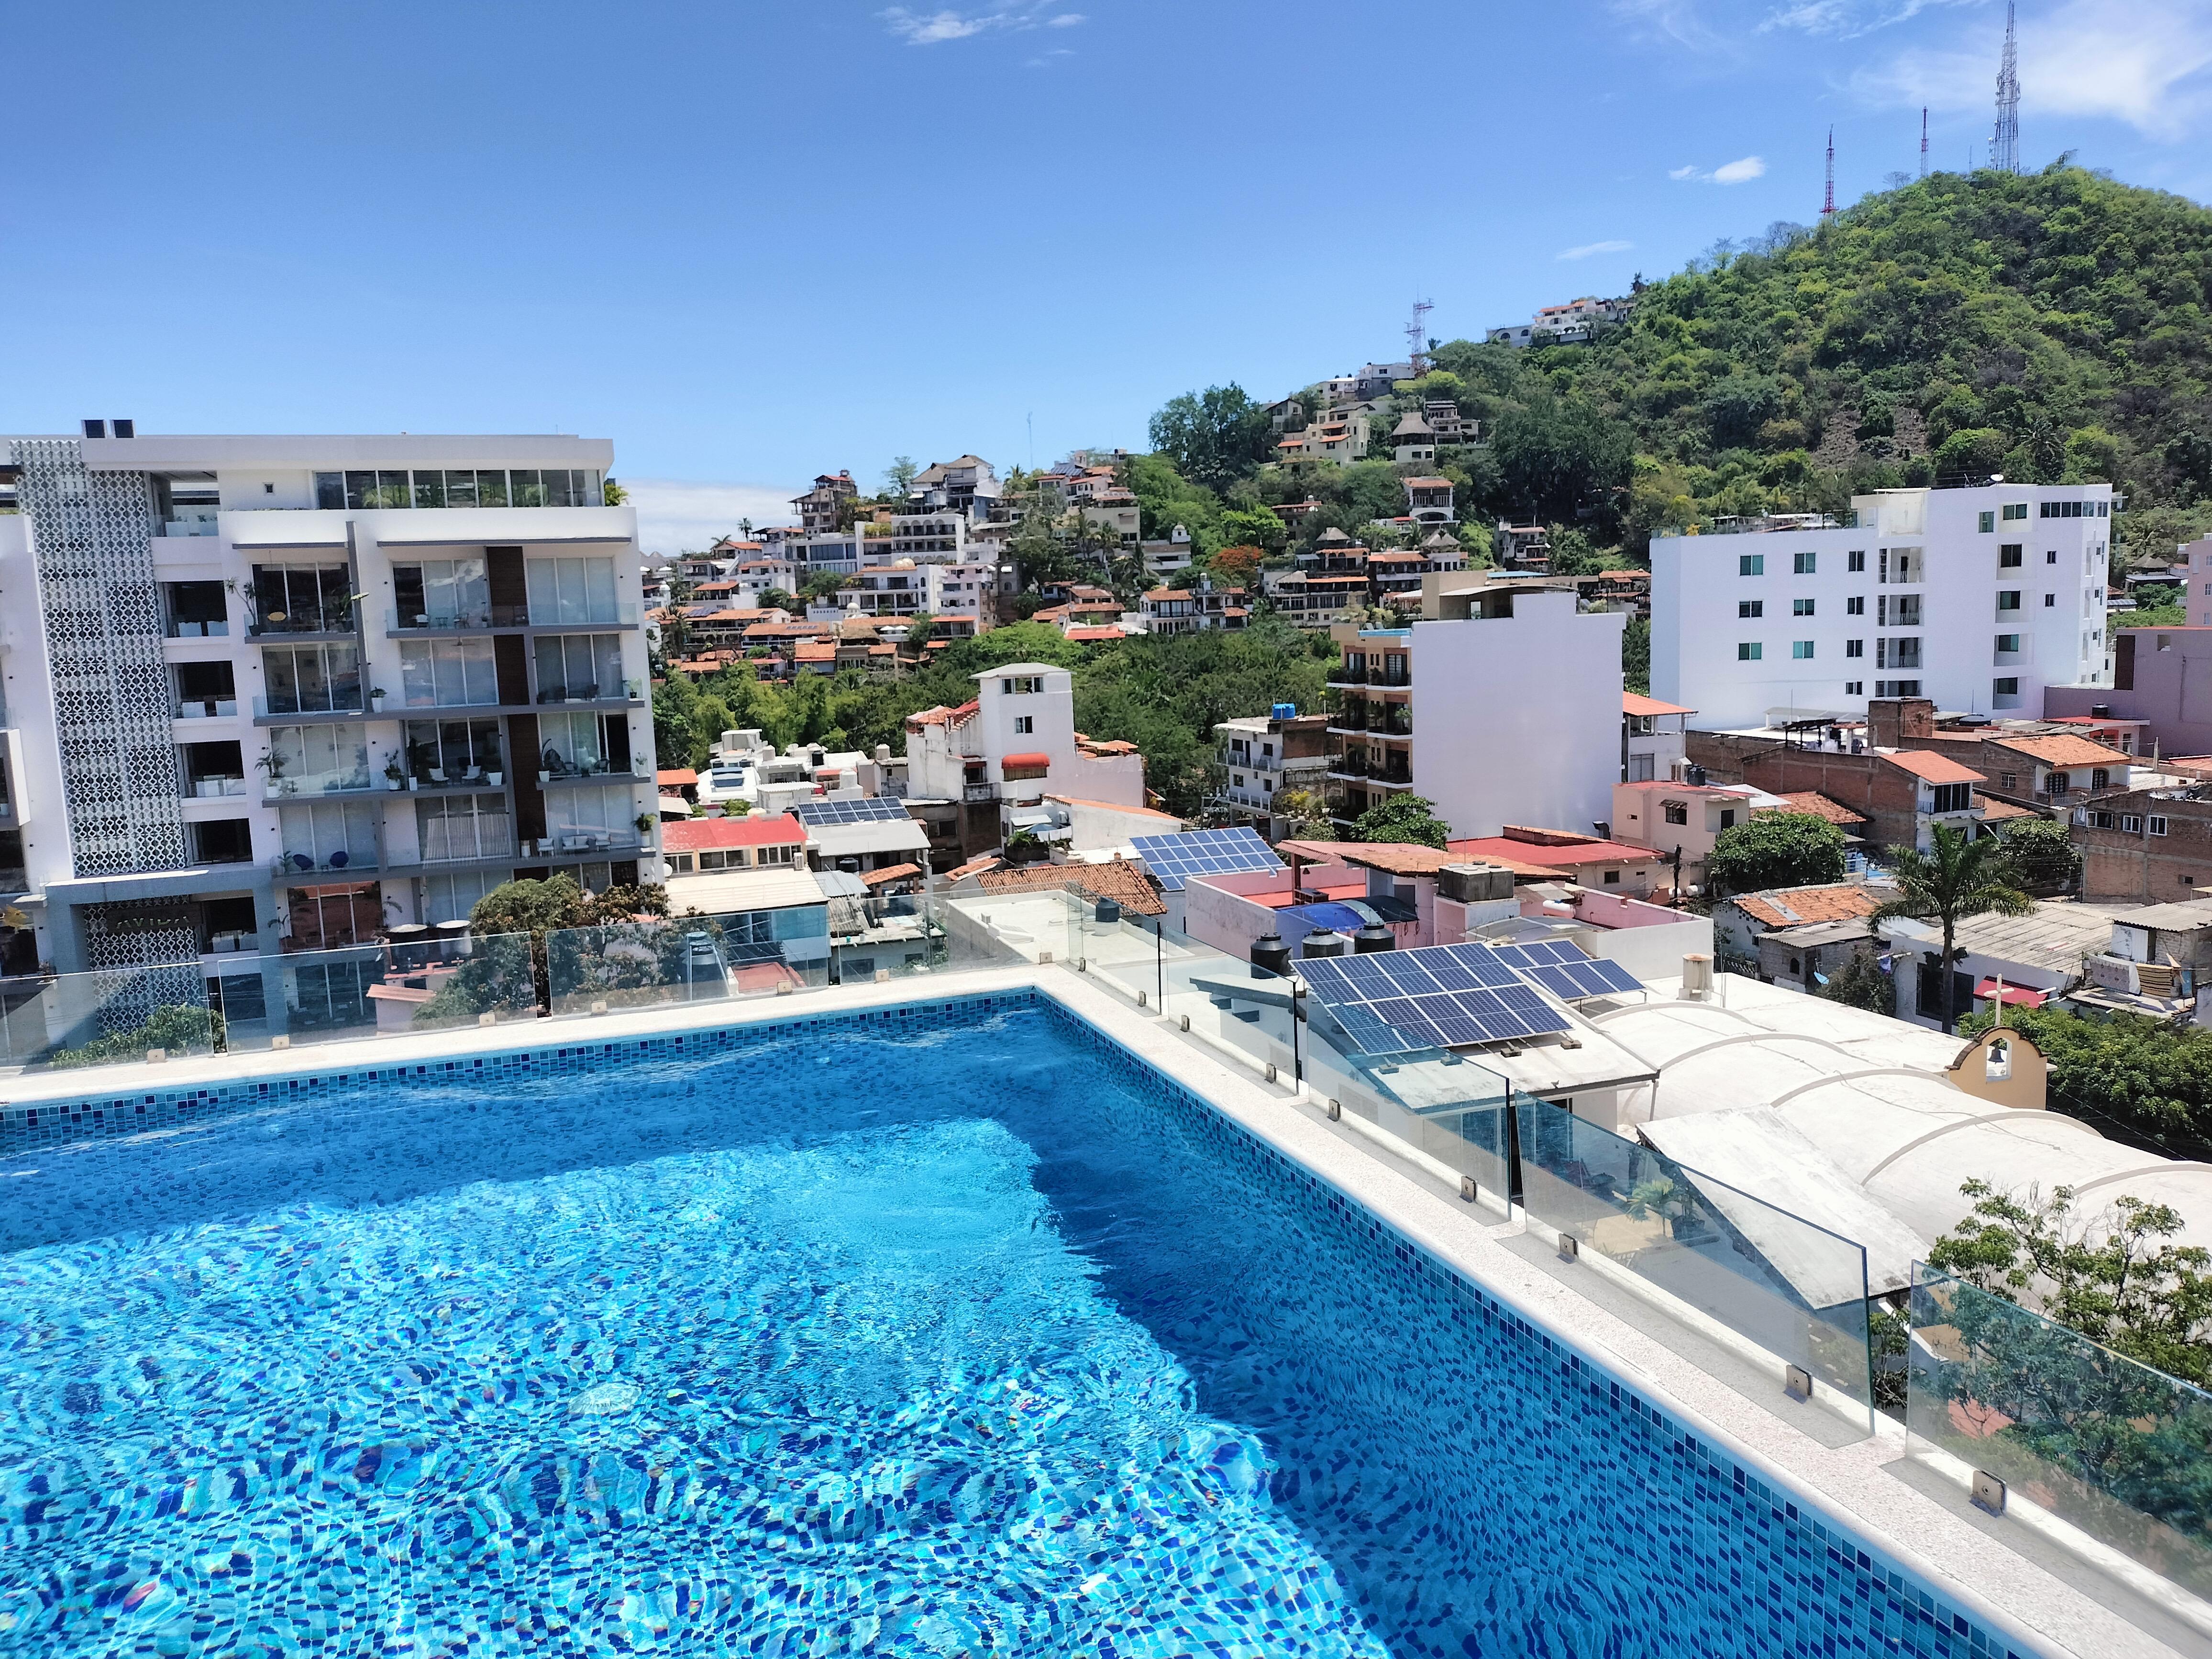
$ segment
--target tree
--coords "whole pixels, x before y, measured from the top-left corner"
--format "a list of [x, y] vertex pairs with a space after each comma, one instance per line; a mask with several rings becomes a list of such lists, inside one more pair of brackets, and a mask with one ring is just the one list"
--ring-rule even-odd
[[1856, 951], [1818, 992], [1823, 997], [1845, 1005], [1886, 1016], [1895, 1015], [1895, 985], [1893, 976], [1883, 970], [1872, 955]]
[[1975, 1201], [1970, 1213], [1930, 1249], [1929, 1263], [1990, 1295], [2015, 1304], [2032, 1295], [2040, 1313], [2107, 1347], [2166, 1373], [2203, 1385], [2212, 1378], [2212, 1250], [2169, 1242], [2183, 1231], [2183, 1218], [2172, 1207], [2124, 1195], [2096, 1218], [2078, 1218], [2074, 1189], [2059, 1185], [2045, 1199], [2033, 1185], [2019, 1193], [2001, 1192], [1987, 1182], [1970, 1179], [1960, 1192]]
[[1707, 892], [1714, 896], [1840, 881], [1844, 874], [1845, 839], [1836, 825], [1814, 814], [1759, 811], [1746, 823], [1721, 831], [1705, 866]]
[[1622, 665], [1625, 690], [1641, 695], [1650, 695], [1650, 640], [1651, 623], [1648, 618], [1630, 617], [1624, 629], [1622, 648]]
[[1217, 491], [1250, 474], [1267, 454], [1271, 434], [1266, 409], [1234, 383], [1174, 398], [1152, 417], [1148, 431], [1152, 449], [1170, 458], [1182, 477]]
[[2031, 912], [2034, 902], [2010, 884], [1999, 840], [1971, 838], [1969, 833], [1940, 823], [1931, 829], [1931, 851], [1901, 846], [1889, 849], [1899, 897], [1876, 908], [1876, 921], [1899, 916], [1935, 920], [1941, 928], [1942, 947], [1936, 967], [1942, 976], [1941, 1027], [1948, 1035], [1953, 1029], [1954, 964], [1962, 954], [1954, 945], [1958, 923], [1980, 915], [2020, 915]]
[[763, 591], [758, 597], [758, 603], [761, 608], [791, 610], [799, 602], [795, 596], [780, 588], [771, 587]]
[[810, 602], [835, 599], [845, 579], [837, 574], [823, 571], [809, 575], [802, 585], [801, 596]]
[[909, 494], [913, 482], [920, 469], [911, 457], [902, 455], [896, 458], [884, 473], [884, 494], [894, 501], [902, 502]]
[[[2177, 1029], [2156, 1019], [2122, 1013], [2092, 1020], [2053, 1009], [2008, 1009], [2006, 1024], [2021, 1030], [2040, 1051], [2048, 1065], [2047, 1095], [2050, 1107], [2091, 1121], [2111, 1135], [2179, 1158], [2212, 1161], [2212, 1134], [2207, 1134], [2203, 1113], [2212, 1097], [2212, 1031], [2193, 1026]], [[1960, 1032], [1976, 1036], [1990, 1024], [1988, 1016], [1976, 1013], [1959, 1021]]]
[[2070, 892], [2079, 878], [2083, 861], [2066, 825], [2040, 817], [2018, 819], [2000, 832], [2000, 841], [2004, 865], [2010, 875], [2011, 884], [2028, 892], [2047, 896]]
[[1450, 831], [1448, 823], [1435, 815], [1433, 801], [1413, 793], [1394, 795], [1365, 811], [1357, 820], [1351, 838], [1354, 842], [1399, 842], [1418, 844], [1440, 849], [1445, 848]]
[[1328, 841], [1336, 838], [1325, 798], [1317, 791], [1306, 789], [1285, 789], [1273, 797], [1273, 812], [1285, 820], [1285, 836], [1293, 839]]
[[666, 917], [669, 907], [665, 886], [612, 888], [596, 896], [586, 893], [572, 877], [562, 873], [545, 880], [513, 880], [499, 884], [476, 903], [469, 917], [470, 933], [478, 938], [528, 936], [537, 1001], [541, 1007], [551, 1008], [545, 940], [550, 933], [632, 921], [641, 915]]
[[1268, 507], [1233, 507], [1224, 513], [1221, 522], [1223, 532], [1234, 544], [1255, 547], [1268, 556], [1282, 551], [1287, 542], [1287, 532], [1282, 517]]

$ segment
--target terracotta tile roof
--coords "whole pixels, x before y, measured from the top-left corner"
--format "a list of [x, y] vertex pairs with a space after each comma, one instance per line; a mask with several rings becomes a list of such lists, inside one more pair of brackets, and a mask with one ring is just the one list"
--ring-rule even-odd
[[1056, 890], [1073, 885], [1097, 898], [1118, 902], [1125, 909], [1145, 916], [1164, 915], [1167, 908], [1151, 877], [1137, 864], [1118, 859], [1103, 864], [1031, 865], [984, 871], [977, 878], [986, 893], [1005, 893]]
[[1148, 807], [1124, 805], [1048, 793], [1042, 798], [1069, 805], [1079, 805], [1157, 818], [1179, 826], [1185, 821], [1175, 815]]
[[1664, 702], [1639, 694], [1624, 691], [1623, 696], [1623, 709], [1626, 715], [1643, 715], [1687, 714], [1697, 711], [1692, 708]]
[[1780, 890], [1764, 894], [1741, 895], [1729, 900], [1750, 918], [1770, 928], [1787, 927], [1811, 922], [1844, 921], [1870, 915], [1882, 900], [1862, 884], [1849, 884]]
[[2032, 809], [1989, 797], [1975, 793], [1972, 797], [1974, 805], [1982, 810], [1984, 823], [1994, 823], [2045, 816]]
[[814, 662], [834, 661], [838, 649], [835, 644], [828, 641], [804, 641], [796, 646], [795, 659], [800, 662]]
[[1786, 811], [1818, 817], [1843, 828], [1865, 824], [1869, 819], [1815, 791], [1785, 793], [1780, 798], [1789, 804], [1785, 808], [1762, 808], [1754, 811]]
[[1942, 755], [1923, 750], [1901, 750], [1898, 751], [1876, 751], [1879, 759], [1896, 765], [1931, 784], [1978, 783], [1985, 781], [1982, 775]]
[[997, 868], [1001, 860], [994, 855], [984, 854], [944, 872], [944, 879], [955, 882]]
[[2121, 751], [2106, 744], [2070, 733], [2039, 736], [2001, 736], [1990, 734], [1984, 736], [1984, 741], [2049, 765], [2063, 767], [2081, 765], [2126, 767], [2130, 758]]
[[755, 816], [740, 818], [697, 818], [663, 824], [663, 848], [672, 853], [787, 844], [803, 846], [806, 838], [805, 830], [791, 814], [771, 817]]
[[682, 769], [661, 769], [657, 771], [656, 781], [659, 787], [679, 787], [696, 784], [698, 779], [695, 769], [685, 768]]
[[1285, 841], [1277, 849], [1286, 858], [1294, 854], [1305, 861], [1332, 864], [1341, 863], [1402, 875], [1431, 875], [1448, 864], [1462, 861], [1459, 854], [1412, 843]]
[[922, 872], [919, 866], [910, 863], [902, 863], [865, 873], [861, 877], [863, 885], [872, 888], [895, 881], [920, 876]]
[[1066, 638], [1077, 642], [1101, 642], [1123, 640], [1128, 636], [1120, 627], [1098, 627], [1074, 626], [1064, 630]]

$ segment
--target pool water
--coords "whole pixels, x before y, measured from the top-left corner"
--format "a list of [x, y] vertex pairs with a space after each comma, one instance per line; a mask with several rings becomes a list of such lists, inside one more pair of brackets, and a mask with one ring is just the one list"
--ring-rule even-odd
[[150, 1133], [21, 1147], [0, 1158], [0, 1652], [48, 1654], [470, 1654], [1656, 1655], [2002, 1652], [1986, 1633], [1763, 1487], [1170, 1085], [1044, 1004], [1006, 998], [899, 1018], [858, 1018], [264, 1093], [164, 1117]]

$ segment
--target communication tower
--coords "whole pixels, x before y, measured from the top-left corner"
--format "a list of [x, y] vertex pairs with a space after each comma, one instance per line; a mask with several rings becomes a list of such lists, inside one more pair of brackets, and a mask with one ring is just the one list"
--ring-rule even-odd
[[1832, 126], [1828, 136], [1826, 157], [1826, 187], [1821, 216], [1824, 221], [1832, 216], [1837, 211], [1834, 197], [1834, 157], [1833, 131]]
[[1990, 153], [1990, 167], [1996, 171], [2017, 173], [2020, 170], [2018, 107], [2021, 94], [2017, 72], [2016, 30], [2014, 0], [2008, 0], [2008, 21], [2001, 67], [1997, 80], [1996, 117]]
[[1426, 316], [1433, 308], [1432, 302], [1423, 300], [1413, 302], [1411, 319], [1407, 329], [1409, 348], [1409, 362], [1412, 378], [1418, 379], [1427, 371], [1427, 349]]

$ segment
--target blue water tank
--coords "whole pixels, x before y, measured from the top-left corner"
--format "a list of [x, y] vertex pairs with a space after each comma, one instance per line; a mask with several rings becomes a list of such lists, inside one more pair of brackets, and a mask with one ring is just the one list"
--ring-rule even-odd
[[1293, 702], [1278, 702], [1272, 705], [1271, 718], [1277, 720], [1290, 720], [1297, 717], [1297, 705]]

